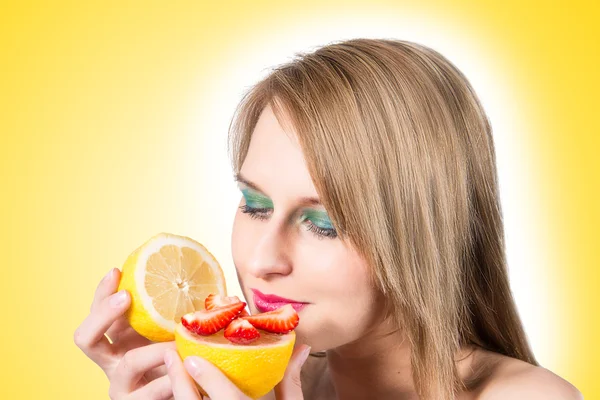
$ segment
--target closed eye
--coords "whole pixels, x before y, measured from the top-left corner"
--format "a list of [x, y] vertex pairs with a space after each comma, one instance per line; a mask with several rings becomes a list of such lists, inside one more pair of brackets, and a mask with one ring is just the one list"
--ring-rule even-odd
[[[326, 228], [320, 227], [314, 224], [310, 219], [303, 217], [302, 220], [307, 224], [307, 229], [313, 233], [317, 238], [322, 239], [326, 237], [334, 239], [338, 236], [337, 231], [332, 228]], [[274, 209], [270, 208], [254, 208], [245, 204], [239, 207], [242, 212], [246, 214], [249, 214], [252, 219], [267, 220], [271, 211]]]
[[271, 210], [273, 209], [269, 208], [252, 208], [245, 204], [245, 205], [239, 207], [243, 213], [248, 214], [249, 214], [252, 219], [257, 219], [264, 220], [268, 219], [268, 215], [265, 215]]

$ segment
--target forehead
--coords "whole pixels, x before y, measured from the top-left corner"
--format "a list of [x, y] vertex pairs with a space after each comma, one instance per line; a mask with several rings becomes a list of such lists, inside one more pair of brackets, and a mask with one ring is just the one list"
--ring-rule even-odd
[[[243, 176], [257, 185], [268, 195], [274, 197], [284, 195], [291, 197], [296, 196], [316, 196], [316, 192], [306, 165], [302, 150], [297, 140], [295, 132], [283, 128], [279, 123], [271, 107], [266, 107], [261, 114], [253, 132], [248, 152], [240, 171]], [[287, 127], [292, 126], [285, 114], [281, 116], [283, 124]]]

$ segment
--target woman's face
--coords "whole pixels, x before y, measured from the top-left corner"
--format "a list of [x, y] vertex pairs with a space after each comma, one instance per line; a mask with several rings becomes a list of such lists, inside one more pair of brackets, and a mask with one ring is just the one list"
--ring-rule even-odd
[[[262, 113], [253, 133], [247, 156], [241, 168], [238, 183], [242, 196], [235, 216], [232, 237], [232, 254], [242, 289], [253, 314], [280, 306], [288, 300], [299, 310], [300, 322], [296, 330], [298, 342], [311, 344], [313, 351], [327, 350], [356, 340], [366, 335], [381, 318], [382, 308], [380, 298], [369, 283], [367, 265], [350, 244], [338, 238], [326, 211], [318, 202], [318, 196], [306, 166], [302, 151], [292, 132], [284, 132], [269, 106]], [[268, 298], [271, 294], [287, 300]], [[260, 293], [267, 295], [262, 300]]]

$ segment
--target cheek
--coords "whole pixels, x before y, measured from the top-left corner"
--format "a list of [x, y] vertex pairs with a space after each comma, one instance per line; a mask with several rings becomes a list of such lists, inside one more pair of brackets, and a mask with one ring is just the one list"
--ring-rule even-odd
[[331, 310], [334, 317], [339, 315], [338, 321], [344, 320], [347, 321], [347, 328], [353, 327], [359, 329], [361, 324], [365, 321], [372, 312], [375, 305], [376, 296], [375, 291], [370, 285], [366, 268], [360, 261], [346, 259], [339, 265], [340, 269], [323, 280], [329, 286], [328, 295], [332, 306], [336, 310]]
[[[352, 249], [345, 246], [341, 241], [337, 240], [315, 252], [316, 256], [309, 265], [315, 265], [319, 271], [314, 271], [316, 279], [313, 281], [323, 288], [323, 296], [336, 304], [346, 301], [350, 306], [366, 302], [372, 295], [371, 285], [369, 284], [368, 267], [362, 258]], [[326, 243], [324, 239], [320, 242]]]
[[380, 317], [380, 309], [378, 293], [369, 282], [368, 265], [355, 253], [347, 249], [341, 249], [329, 255], [325, 252], [321, 253], [322, 258], [320, 264], [321, 270], [318, 274], [318, 278], [313, 279], [307, 290], [314, 292], [315, 305], [312, 311], [306, 313], [304, 335], [309, 343], [322, 350], [334, 348], [355, 340], [363, 336], [376, 325]]

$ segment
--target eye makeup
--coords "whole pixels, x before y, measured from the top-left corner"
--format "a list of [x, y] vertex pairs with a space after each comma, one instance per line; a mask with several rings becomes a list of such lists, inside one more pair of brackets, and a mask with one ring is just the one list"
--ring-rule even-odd
[[257, 192], [251, 189], [247, 188], [243, 188], [241, 191], [245, 199], [246, 203], [249, 207], [256, 208], [273, 208], [273, 204], [271, 200]]
[[[332, 238], [337, 237], [337, 233], [334, 228], [332, 223], [325, 211], [306, 208], [302, 210], [302, 213], [299, 219], [300, 224], [306, 222], [307, 229], [313, 233], [319, 238], [327, 237]], [[240, 188], [245, 199], [246, 204], [240, 207], [243, 213], [249, 214], [252, 219], [257, 219], [264, 220], [268, 219], [268, 215], [274, 207], [272, 201], [263, 195], [249, 188]]]
[[333, 225], [326, 212], [312, 209], [305, 209], [302, 214], [301, 221], [308, 220], [317, 226], [323, 229], [333, 229]]
[[316, 234], [321, 237], [328, 237], [333, 238], [337, 237], [337, 233], [334, 228], [333, 225], [326, 212], [318, 210], [312, 209], [304, 209], [301, 217], [299, 222], [309, 221], [308, 229]]

